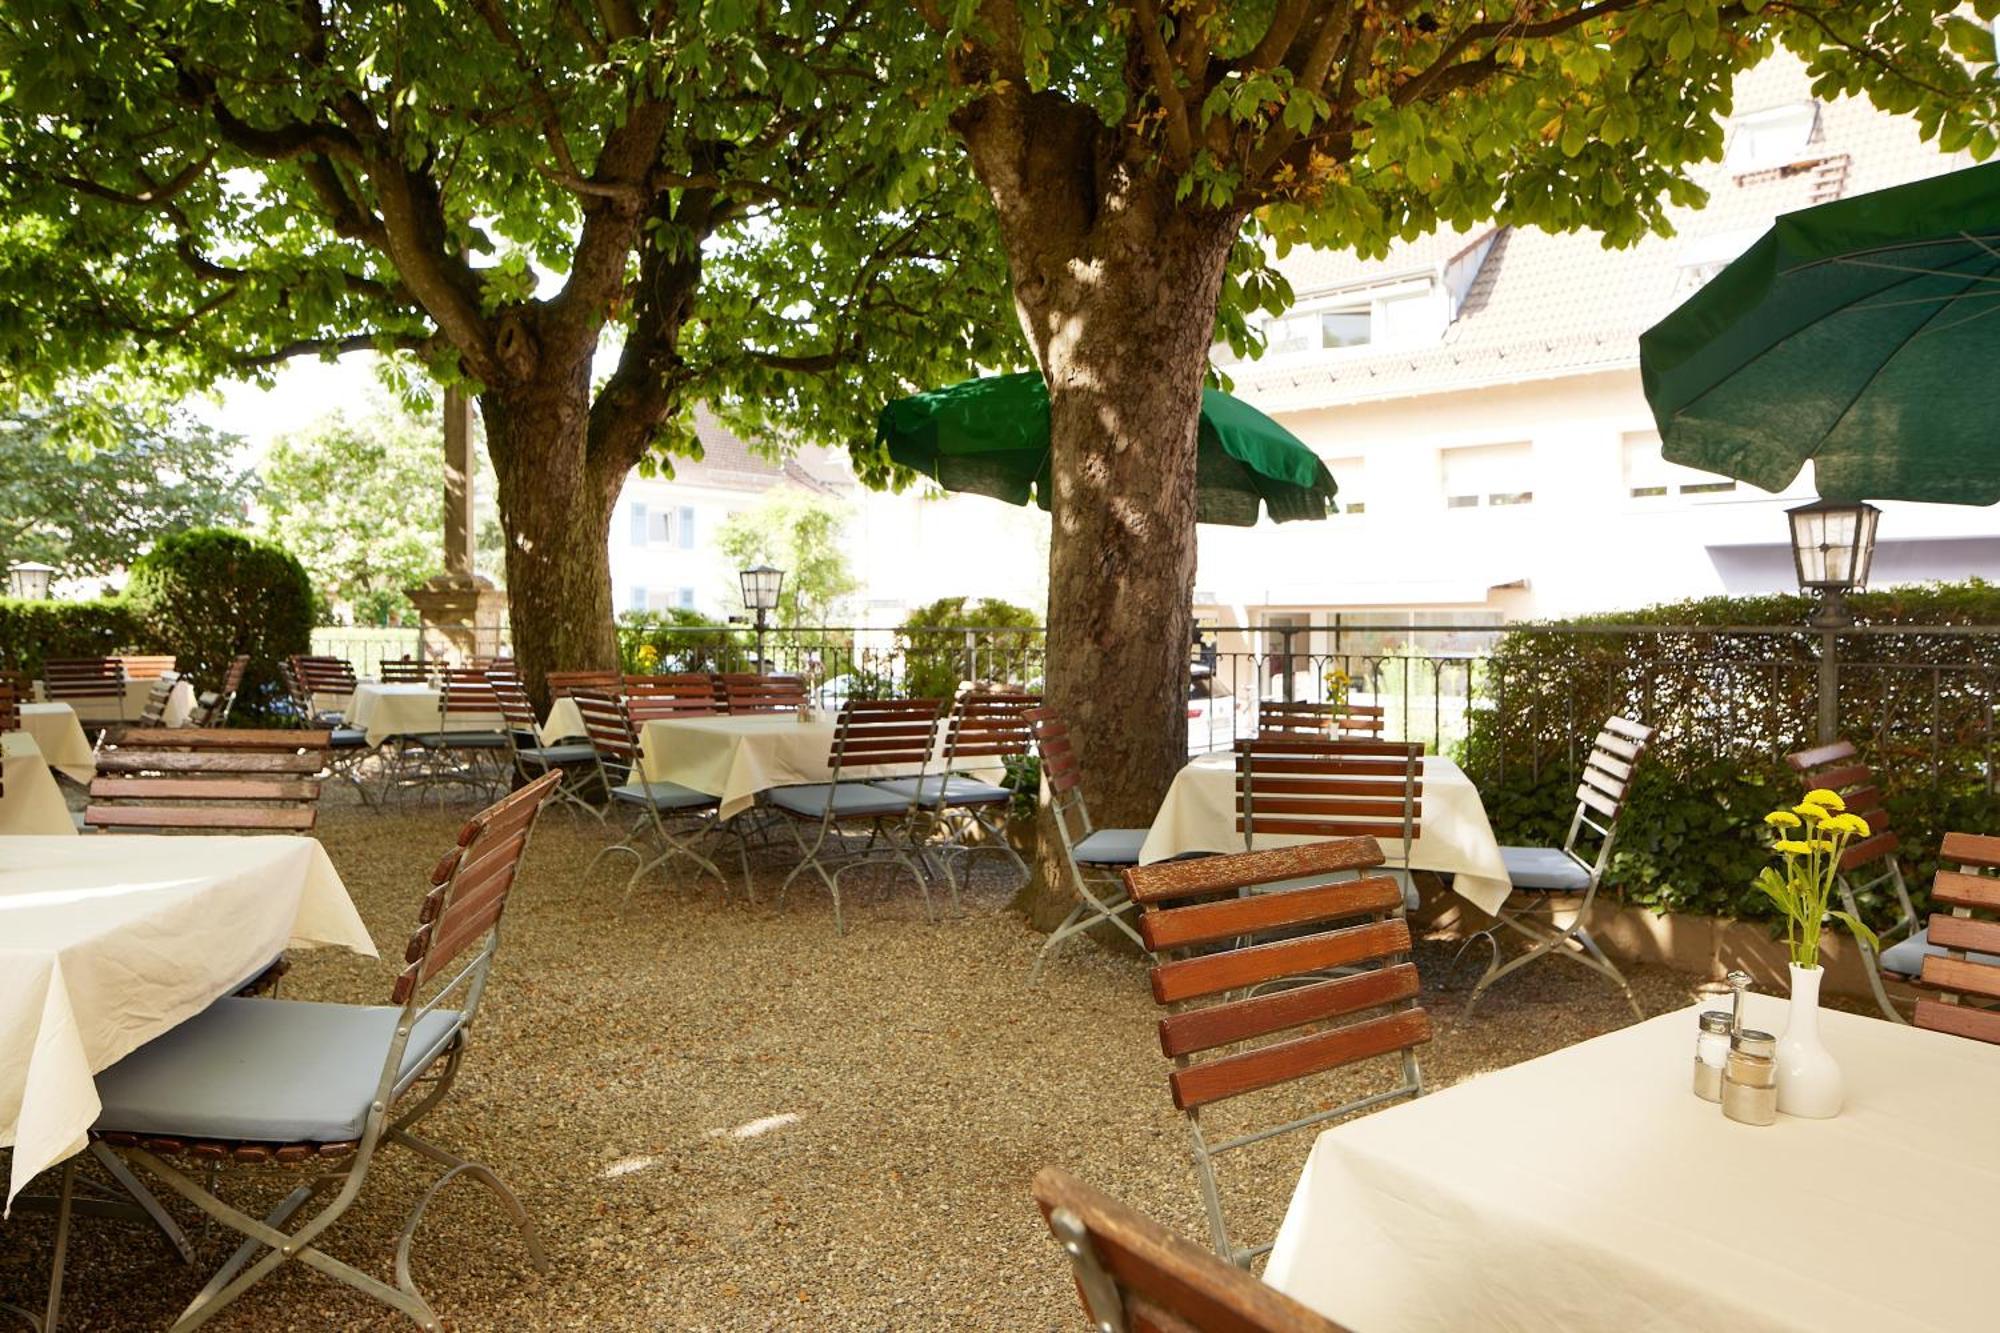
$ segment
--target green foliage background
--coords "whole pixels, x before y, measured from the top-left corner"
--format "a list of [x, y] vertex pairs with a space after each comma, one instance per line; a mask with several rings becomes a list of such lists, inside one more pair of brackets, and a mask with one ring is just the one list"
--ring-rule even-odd
[[[1029, 609], [996, 599], [971, 599], [962, 596], [942, 598], [912, 612], [897, 635], [897, 646], [903, 656], [906, 691], [914, 697], [951, 699], [964, 675], [967, 651], [966, 635], [940, 633], [936, 630], [962, 628], [1001, 631], [1011, 628], [1031, 630], [1039, 626], [1038, 618]], [[981, 679], [1021, 683], [1041, 675], [1043, 655], [1040, 635], [984, 632], [971, 636]]]
[[[1477, 685], [1487, 707], [1475, 707], [1459, 759], [1480, 787], [1495, 833], [1503, 844], [1560, 844], [1576, 807], [1577, 768], [1604, 718], [1615, 711], [1658, 729], [1628, 803], [1607, 883], [1624, 901], [1667, 911], [1766, 919], [1775, 911], [1752, 882], [1769, 859], [1759, 822], [1765, 811], [1794, 803], [1802, 791], [1783, 756], [1816, 743], [1817, 632], [1803, 627], [1812, 605], [1800, 596], [1703, 599], [1538, 626], [1580, 633], [1510, 634], [1501, 640]], [[1841, 634], [1840, 730], [1875, 768], [1902, 848], [1904, 873], [1921, 907], [1944, 832], [2000, 829], [2000, 807], [1987, 772], [1995, 741], [1992, 702], [2000, 672], [2000, 634], [1855, 633]], [[1863, 628], [2000, 626], [2000, 587], [1975, 580], [1856, 594], [1850, 602]], [[1745, 634], [1673, 632], [1679, 627], [1776, 627]], [[1607, 625], [1660, 626], [1658, 633], [1629, 634], [1603, 631]]]
[[134, 565], [126, 597], [152, 648], [176, 655], [181, 673], [193, 676], [198, 688], [215, 688], [234, 655], [248, 653], [250, 660], [238, 704], [239, 711], [251, 717], [266, 716], [284, 695], [278, 665], [286, 655], [309, 651], [315, 603], [309, 578], [298, 560], [274, 544], [228, 529], [201, 529], [166, 537]]
[[23, 600], [0, 598], [0, 667], [26, 672], [30, 677], [40, 677], [47, 658], [98, 657], [139, 650], [146, 646], [146, 631], [131, 606], [121, 598], [86, 601]]

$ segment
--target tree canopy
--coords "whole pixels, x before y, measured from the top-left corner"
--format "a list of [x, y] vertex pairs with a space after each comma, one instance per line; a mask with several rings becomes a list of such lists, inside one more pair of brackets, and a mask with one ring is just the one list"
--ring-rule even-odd
[[[735, 570], [763, 563], [785, 571], [774, 622], [785, 627], [818, 627], [832, 624], [846, 600], [861, 587], [846, 556], [842, 538], [851, 511], [847, 505], [835, 498], [788, 487], [770, 490], [755, 505], [730, 516], [716, 534], [716, 546]], [[740, 591], [733, 586], [724, 590], [722, 605], [739, 605]]]
[[99, 384], [85, 395], [0, 409], [0, 568], [25, 560], [54, 565], [62, 578], [103, 576], [128, 567], [160, 537], [194, 528], [242, 523], [252, 486], [233, 459], [242, 441], [204, 425], [182, 409], [120, 395]]

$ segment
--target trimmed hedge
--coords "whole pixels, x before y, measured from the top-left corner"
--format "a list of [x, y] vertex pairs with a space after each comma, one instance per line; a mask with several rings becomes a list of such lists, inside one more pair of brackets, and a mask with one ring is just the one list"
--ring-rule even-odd
[[250, 658], [238, 704], [239, 712], [251, 718], [270, 718], [285, 711], [285, 695], [278, 666], [289, 654], [309, 652], [315, 605], [309, 579], [300, 562], [280, 547], [236, 531], [209, 528], [168, 535], [133, 565], [125, 597], [159, 651], [176, 655], [180, 672], [191, 676], [199, 689], [215, 689], [234, 655], [247, 654]]
[[1011, 629], [1034, 630], [1040, 623], [1032, 611], [1001, 600], [946, 597], [913, 611], [897, 632], [897, 646], [904, 663], [905, 688], [912, 697], [953, 698], [966, 669], [966, 636], [935, 632], [942, 629], [967, 628], [1002, 631], [971, 636], [981, 679], [1021, 681], [1042, 675], [1042, 645], [1039, 635], [1003, 632]]
[[[1615, 711], [1655, 726], [1657, 735], [1630, 797], [1607, 883], [1627, 902], [1675, 912], [1768, 919], [1775, 909], [1751, 884], [1768, 857], [1759, 819], [1767, 810], [1795, 802], [1801, 790], [1783, 755], [1816, 744], [1819, 632], [1804, 626], [1812, 605], [1800, 596], [1706, 599], [1534, 627], [1585, 632], [1509, 633], [1484, 666], [1460, 761], [1479, 784], [1496, 834], [1503, 844], [1560, 844], [1576, 806], [1577, 767], [1603, 719]], [[2000, 832], [2000, 804], [1991, 787], [1996, 699], [2000, 699], [2000, 636], [1850, 633], [1839, 636], [1841, 731], [1876, 769], [1901, 843], [1906, 880], [1922, 908], [1945, 831]], [[1850, 601], [1860, 626], [2000, 626], [2000, 588], [1976, 580], [1858, 594]], [[1587, 632], [1608, 625], [1661, 626], [1656, 633]], [[1676, 633], [1677, 626], [1756, 629], [1742, 633]]]
[[0, 599], [0, 666], [25, 672], [32, 677], [40, 677], [48, 658], [98, 657], [127, 652], [145, 652], [152, 647], [139, 617], [126, 602], [118, 600], [75, 601]]

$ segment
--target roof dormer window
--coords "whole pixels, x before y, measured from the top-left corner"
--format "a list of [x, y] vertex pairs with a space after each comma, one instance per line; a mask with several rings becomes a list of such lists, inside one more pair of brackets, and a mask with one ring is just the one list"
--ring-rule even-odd
[[1819, 107], [1816, 101], [1808, 100], [1763, 109], [1734, 118], [1730, 123], [1724, 166], [1733, 174], [1739, 176], [1780, 169], [1813, 158], [1812, 146], [1819, 123]]

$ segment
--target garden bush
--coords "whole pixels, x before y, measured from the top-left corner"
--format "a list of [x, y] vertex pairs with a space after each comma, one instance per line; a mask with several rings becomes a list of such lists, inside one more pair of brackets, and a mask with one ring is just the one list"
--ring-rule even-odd
[[711, 618], [696, 610], [675, 608], [662, 611], [627, 612], [619, 618], [618, 637], [622, 670], [631, 674], [670, 674], [684, 672], [722, 672], [750, 670], [754, 635], [714, 624]]
[[123, 600], [62, 601], [0, 599], [0, 667], [26, 672], [31, 677], [40, 677], [47, 658], [98, 657], [129, 651], [150, 651], [153, 645], [147, 641], [140, 619]]
[[[1804, 625], [1813, 605], [1801, 596], [1707, 599], [1530, 627], [1505, 635], [1479, 673], [1478, 696], [1460, 758], [1481, 789], [1496, 834], [1503, 844], [1559, 844], [1574, 812], [1578, 767], [1605, 716], [1618, 712], [1656, 727], [1656, 737], [1630, 797], [1607, 883], [1624, 901], [1667, 911], [1768, 919], [1775, 909], [1750, 884], [1768, 858], [1758, 821], [1767, 810], [1794, 802], [1801, 791], [1783, 756], [1816, 743], [1819, 632]], [[1877, 772], [1902, 849], [1905, 875], [1921, 907], [1944, 832], [2000, 830], [2000, 802], [1993, 794], [1994, 706], [2000, 695], [2000, 635], [1925, 633], [1924, 628], [2000, 625], [2000, 588], [1977, 580], [1854, 595], [1855, 629], [1838, 635], [1840, 728]], [[1633, 634], [1609, 626], [1660, 627]]]
[[944, 597], [912, 612], [897, 633], [897, 648], [903, 662], [906, 691], [913, 697], [952, 698], [968, 667], [968, 636], [941, 631], [970, 628], [983, 631], [971, 636], [972, 663], [980, 679], [1029, 684], [1042, 675], [1042, 638], [1035, 631], [1040, 623], [1031, 610], [1000, 600]]
[[314, 608], [311, 584], [301, 564], [279, 546], [232, 530], [209, 528], [169, 535], [133, 564], [126, 597], [157, 651], [175, 654], [181, 672], [192, 677], [198, 689], [216, 689], [232, 657], [246, 653], [250, 659], [237, 707], [239, 715], [266, 719], [283, 710], [284, 694], [278, 666], [288, 654], [309, 652]]

